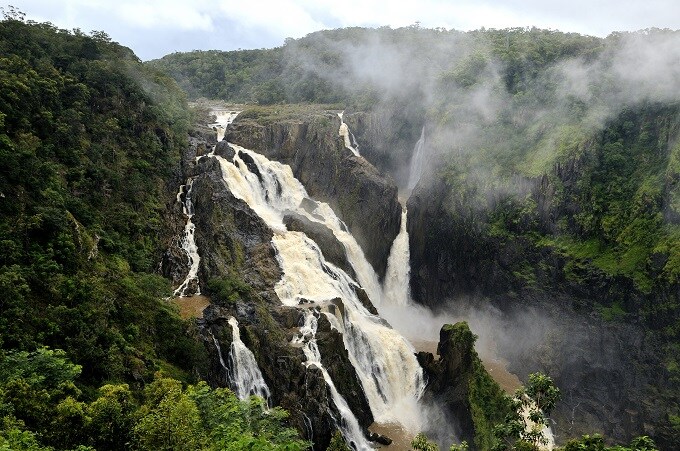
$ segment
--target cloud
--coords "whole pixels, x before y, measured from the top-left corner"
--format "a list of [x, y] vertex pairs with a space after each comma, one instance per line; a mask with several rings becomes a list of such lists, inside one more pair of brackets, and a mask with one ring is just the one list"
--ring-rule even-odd
[[[110, 11], [130, 26], [149, 29], [154, 28], [173, 28], [181, 30], [199, 30], [212, 31], [214, 26], [212, 21], [209, 2], [187, 2], [180, 0], [151, 0], [144, 2], [126, 0], [121, 2], [114, 8], [109, 5]], [[77, 0], [89, 5], [91, 0]]]
[[271, 2], [243, 1], [239, 0], [222, 0], [217, 3], [216, 12], [223, 16], [232, 18], [244, 29], [261, 29], [281, 36], [281, 44], [286, 37], [292, 36], [299, 37], [316, 30], [327, 28], [326, 24], [316, 18], [312, 14], [315, 8], [310, 7], [311, 2], [304, 1], [282, 0]]
[[12, 4], [28, 14], [29, 19], [52, 22], [59, 27], [104, 30], [116, 40], [133, 48], [143, 59], [157, 58], [174, 51], [216, 48], [224, 50], [267, 47], [282, 44], [287, 37], [298, 38], [316, 30], [354, 26], [382, 26], [401, 27], [420, 22], [422, 26], [464, 30], [524, 26], [533, 26], [604, 36], [615, 30], [634, 30], [651, 27], [680, 28], [680, 11], [673, 0], [652, 0], [641, 2], [632, 0], [595, 2], [584, 0], [574, 0], [570, 2], [538, 0], [425, 0], [419, 1], [337, 0], [191, 0], [116, 0], [11, 0]]

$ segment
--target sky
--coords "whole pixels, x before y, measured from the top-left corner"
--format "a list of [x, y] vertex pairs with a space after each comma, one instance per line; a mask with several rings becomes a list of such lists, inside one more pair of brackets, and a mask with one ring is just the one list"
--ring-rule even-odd
[[677, 0], [435, 0], [386, 1], [366, 0], [62, 0], [5, 0], [0, 6], [12, 5], [26, 14], [26, 18], [40, 22], [50, 22], [61, 28], [69, 29], [78, 28], [85, 32], [102, 29], [115, 41], [129, 47], [143, 60], [155, 59], [176, 51], [268, 48], [282, 45], [287, 37], [298, 38], [314, 31], [353, 26], [373, 27], [388, 26], [395, 28], [420, 23], [422, 27], [464, 30], [532, 26], [604, 37], [613, 31], [633, 31], [651, 27], [680, 29], [680, 5]]

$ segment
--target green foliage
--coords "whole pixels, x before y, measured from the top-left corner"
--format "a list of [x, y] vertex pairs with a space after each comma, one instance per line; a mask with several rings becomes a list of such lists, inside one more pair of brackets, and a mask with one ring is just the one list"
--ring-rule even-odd
[[[411, 442], [412, 450], [417, 451], [439, 451], [439, 447], [436, 443], [429, 441], [426, 435], [422, 433], [417, 434]], [[451, 451], [467, 451], [469, 448], [468, 442], [464, 441], [459, 444], [452, 444], [449, 449]]]
[[578, 439], [573, 439], [567, 442], [567, 444], [558, 450], [565, 451], [659, 451], [653, 440], [646, 436], [637, 437], [632, 440], [629, 446], [621, 446], [619, 445], [610, 447], [606, 446], [604, 438], [598, 434], [592, 435], [585, 435]]
[[418, 433], [411, 442], [411, 446], [414, 451], [438, 451], [439, 449], [437, 444], [428, 440], [427, 436], [423, 433]]
[[351, 451], [351, 450], [346, 443], [340, 431], [335, 431], [329, 445], [326, 449], [326, 451]]
[[146, 451], [156, 450], [163, 451], [168, 451], [180, 449], [193, 450], [202, 449], [206, 438], [202, 435], [201, 421], [198, 408], [183, 391], [180, 382], [172, 379], [158, 379], [145, 388], [145, 403], [140, 410], [140, 418], [132, 430], [135, 438], [135, 448]]
[[187, 396], [197, 405], [211, 445], [210, 449], [223, 450], [258, 449], [276, 451], [291, 451], [308, 449], [311, 444], [300, 439], [296, 430], [284, 426], [288, 413], [277, 407], [267, 410], [263, 399], [254, 396], [245, 401], [239, 401], [231, 391], [224, 389], [212, 390], [203, 382], [187, 390]]
[[557, 402], [561, 398], [561, 394], [559, 388], [555, 386], [554, 381], [548, 376], [541, 373], [531, 373], [529, 377], [528, 381], [524, 388], [517, 396], [523, 399], [524, 406], [541, 412], [543, 416], [541, 423], [546, 424], [545, 418], [554, 408]]
[[10, 417], [5, 417], [1, 420], [0, 429], [0, 451], [53, 451], [52, 447], [45, 447], [40, 445], [35, 433], [24, 429], [24, 425], [20, 422]]
[[494, 427], [494, 434], [497, 440], [491, 448], [498, 451], [507, 450], [538, 450], [540, 446], [544, 445], [548, 442], [542, 430], [548, 425], [548, 416], [561, 397], [560, 390], [555, 385], [551, 378], [541, 373], [534, 373], [529, 375], [529, 379], [526, 385], [518, 390], [511, 402], [511, 409], [504, 419]]
[[475, 444], [478, 449], [492, 449], [497, 441], [494, 427], [516, 411], [514, 404], [511, 400], [485, 369], [481, 361], [477, 358], [473, 362], [473, 375], [469, 384], [469, 398], [470, 410], [475, 428]]
[[94, 32], [92, 37], [17, 18], [17, 14], [10, 14], [0, 24], [0, 181], [0, 240], [5, 250], [0, 257], [0, 287], [6, 294], [0, 302], [1, 347], [30, 351], [43, 345], [61, 349], [83, 369], [79, 381], [94, 388], [106, 380], [126, 380], [137, 385], [166, 361], [176, 364], [187, 375], [200, 353], [200, 345], [185, 335], [186, 326], [161, 298], [169, 295], [169, 283], [153, 274], [162, 249], [162, 221], [164, 184], [186, 140], [188, 118], [185, 96], [171, 79], [141, 64], [131, 51], [111, 41], [103, 32]]
[[[122, 449], [145, 450], [228, 450], [257, 449], [277, 451], [291, 451], [307, 449], [311, 445], [300, 439], [296, 431], [286, 426], [287, 413], [279, 408], [267, 410], [263, 400], [256, 397], [242, 402], [228, 389], [210, 389], [204, 382], [184, 389], [180, 381], [159, 376], [144, 388], [142, 399], [138, 401], [127, 384], [101, 386], [97, 398], [89, 402], [82, 400], [83, 396], [72, 383], [79, 373], [79, 368], [66, 359], [63, 352], [42, 349], [32, 353], [17, 352], [9, 355], [2, 361], [0, 385], [0, 450], [63, 450], [81, 446], [77, 449], [118, 450]], [[55, 377], [48, 380], [44, 374]]]
[[213, 302], [226, 304], [235, 303], [241, 300], [246, 300], [253, 293], [249, 285], [248, 285], [241, 279], [231, 274], [221, 278], [216, 278], [209, 280], [207, 286]]

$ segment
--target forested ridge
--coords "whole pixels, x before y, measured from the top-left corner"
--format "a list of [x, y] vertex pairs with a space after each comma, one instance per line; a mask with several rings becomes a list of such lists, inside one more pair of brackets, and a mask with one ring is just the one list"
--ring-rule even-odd
[[142, 64], [132, 51], [111, 41], [104, 32], [85, 33], [58, 29], [50, 24], [26, 21], [22, 14], [11, 8], [0, 25], [0, 291], [0, 450], [107, 449], [281, 449], [300, 449], [307, 446], [284, 424], [285, 413], [276, 409], [265, 413], [259, 400], [241, 402], [227, 389], [211, 389], [197, 378], [207, 359], [203, 346], [195, 335], [193, 322], [183, 320], [168, 299], [171, 294], [170, 282], [156, 273], [166, 234], [164, 220], [170, 175], [179, 162], [191, 122], [184, 94], [170, 78]]

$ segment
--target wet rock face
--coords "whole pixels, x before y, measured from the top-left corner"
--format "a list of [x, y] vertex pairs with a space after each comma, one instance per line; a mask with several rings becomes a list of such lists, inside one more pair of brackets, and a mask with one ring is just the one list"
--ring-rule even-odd
[[[562, 396], [551, 415], [554, 421], [553, 430], [559, 443], [568, 438], [596, 432], [603, 434], [611, 440], [628, 443], [633, 438], [640, 435], [656, 435], [657, 431], [653, 425], [659, 423], [655, 416], [659, 410], [654, 404], [653, 393], [647, 392], [648, 387], [658, 386], [663, 379], [660, 374], [656, 380], [644, 371], [641, 362], [647, 365], [659, 367], [662, 362], [655, 362], [654, 343], [650, 343], [639, 328], [621, 323], [608, 323], [593, 315], [577, 315], [562, 308], [549, 305], [555, 301], [570, 302], [565, 297], [537, 301], [541, 309], [541, 317], [550, 327], [530, 353], [501, 341], [499, 350], [511, 363], [508, 369], [525, 381], [529, 373], [540, 371], [550, 375], [561, 390]], [[517, 311], [510, 313], [508, 321], [522, 325], [520, 316], [534, 315], [530, 309], [524, 308], [521, 313]]]
[[221, 156], [229, 161], [233, 161], [233, 158], [235, 154], [235, 150], [229, 145], [227, 141], [223, 140], [223, 141], [218, 142], [215, 148], [215, 154]]
[[407, 203], [408, 211], [407, 225], [409, 236], [411, 271], [411, 292], [415, 301], [433, 308], [440, 307], [441, 301], [455, 295], [475, 293], [479, 287], [488, 287], [495, 272], [494, 268], [487, 265], [487, 255], [492, 251], [492, 247], [473, 240], [470, 236], [470, 227], [461, 220], [461, 216], [450, 214], [446, 209], [449, 189], [441, 180], [433, 180], [430, 184], [420, 183], [412, 193]]
[[218, 162], [214, 159], [205, 158], [200, 160], [198, 170], [203, 171], [194, 181], [192, 195], [195, 213], [193, 220], [196, 226], [195, 239], [201, 259], [199, 278], [204, 285], [213, 278], [232, 276], [240, 278], [257, 292], [261, 292], [264, 298], [275, 305], [279, 303], [272, 290], [273, 285], [281, 278], [281, 272], [275, 257], [275, 251], [271, 243], [272, 233], [268, 226], [251, 210], [245, 202], [233, 196], [224, 182]]
[[165, 192], [165, 201], [166, 207], [163, 214], [164, 227], [162, 233], [162, 238], [166, 249], [160, 259], [158, 270], [161, 274], [172, 281], [174, 286], [180, 284], [188, 274], [188, 259], [186, 253], [182, 248], [181, 241], [187, 219], [183, 213], [182, 203], [185, 197], [180, 196], [180, 201], [177, 200], [177, 194], [181, 185], [185, 184], [188, 177], [195, 173], [195, 161], [198, 151], [208, 145], [204, 139], [189, 136], [188, 145], [182, 153], [179, 167], [174, 170], [172, 175], [167, 182]]
[[230, 127], [226, 139], [231, 142], [256, 151], [271, 159], [290, 165], [296, 178], [300, 180], [312, 198], [329, 204], [347, 225], [381, 279], [385, 276], [387, 261], [392, 243], [399, 231], [401, 210], [397, 196], [397, 187], [391, 179], [383, 177], [376, 168], [363, 158], [354, 156], [344, 145], [343, 139], [338, 136], [339, 120], [335, 114], [309, 116], [306, 120], [287, 120], [266, 124], [260, 124], [251, 119], [236, 120]]
[[306, 217], [292, 211], [284, 216], [283, 221], [288, 230], [303, 232], [315, 242], [319, 247], [326, 260], [345, 271], [348, 275], [354, 279], [356, 278], [353, 268], [347, 258], [346, 251], [342, 243], [336, 238], [331, 229], [324, 225], [310, 220]]
[[387, 106], [371, 113], [360, 112], [344, 114], [344, 119], [360, 145], [360, 151], [363, 156], [383, 172], [389, 174], [397, 180], [399, 186], [406, 187], [409, 176], [409, 165], [415, 145], [420, 137], [422, 126], [423, 112], [412, 110], [408, 106], [397, 108]]

